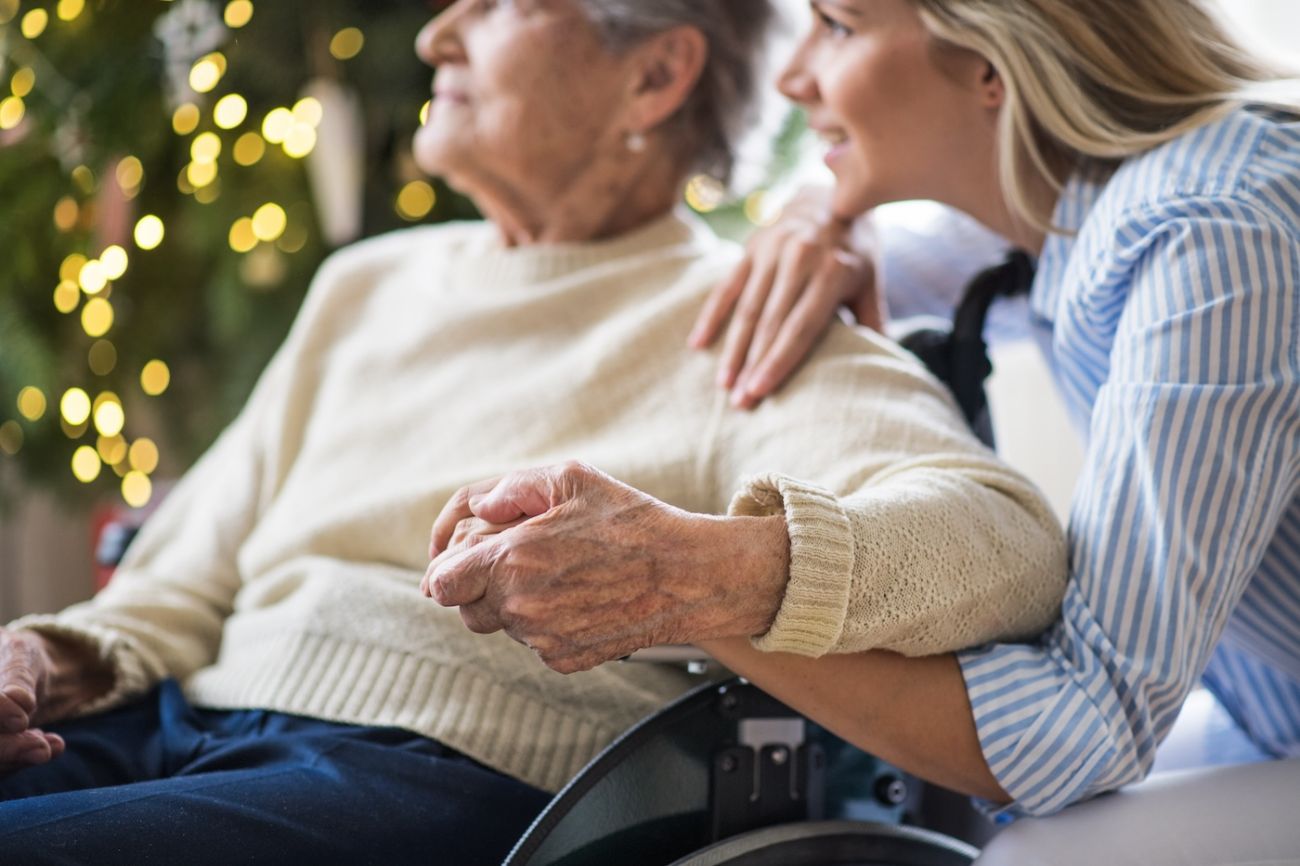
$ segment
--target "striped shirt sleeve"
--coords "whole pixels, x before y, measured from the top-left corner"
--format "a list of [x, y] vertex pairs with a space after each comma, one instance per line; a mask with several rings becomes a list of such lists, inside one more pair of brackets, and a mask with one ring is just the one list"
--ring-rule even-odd
[[1097, 336], [1092, 360], [1059, 370], [1065, 390], [1093, 391], [1089, 449], [1070, 517], [1071, 575], [1060, 622], [1036, 645], [995, 645], [963, 654], [961, 660], [985, 759], [1013, 801], [1009, 813], [1041, 815], [1145, 777], [1161, 740], [1207, 664], [1226, 623], [1300, 485], [1300, 316], [1300, 249], [1292, 228], [1254, 206], [1219, 197], [1139, 205], [1117, 221], [1101, 259], [1086, 263], [1085, 291], [1071, 293], [1070, 317], [1087, 317], [1086, 331]]

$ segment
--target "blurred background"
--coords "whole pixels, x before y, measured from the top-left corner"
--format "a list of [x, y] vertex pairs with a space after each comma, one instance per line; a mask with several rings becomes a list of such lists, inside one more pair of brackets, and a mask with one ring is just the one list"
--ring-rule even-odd
[[[412, 0], [0, 0], [0, 623], [26, 612], [57, 609], [91, 594], [106, 574], [91, 558], [105, 524], [138, 522], [238, 411], [257, 376], [287, 331], [314, 271], [327, 253], [353, 240], [408, 225], [474, 217], [473, 209], [448, 189], [422, 176], [409, 157], [409, 141], [427, 107], [431, 74], [412, 53], [416, 31], [443, 2]], [[1040, 406], [1022, 414], [1013, 397], [1050, 387], [1029, 351], [1012, 349], [994, 384], [995, 415], [1004, 445], [1064, 509], [1077, 464], [1077, 448], [1050, 455], [1029, 446], [1056, 438], [1066, 423]], [[739, 236], [771, 215], [772, 188], [819, 169], [800, 170], [801, 124], [793, 119], [776, 145], [777, 158], [758, 192], [732, 200], [708, 177], [692, 180], [685, 200], [726, 235]], [[1300, 3], [1295, 0], [1222, 0], [1224, 12], [1265, 51], [1300, 58]]]

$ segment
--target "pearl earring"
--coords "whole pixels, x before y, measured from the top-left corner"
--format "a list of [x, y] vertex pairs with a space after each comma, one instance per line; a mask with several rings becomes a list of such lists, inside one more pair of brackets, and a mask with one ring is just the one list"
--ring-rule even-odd
[[644, 151], [646, 146], [646, 140], [644, 134], [638, 131], [628, 132], [625, 138], [625, 143], [628, 150], [633, 153], [640, 153]]

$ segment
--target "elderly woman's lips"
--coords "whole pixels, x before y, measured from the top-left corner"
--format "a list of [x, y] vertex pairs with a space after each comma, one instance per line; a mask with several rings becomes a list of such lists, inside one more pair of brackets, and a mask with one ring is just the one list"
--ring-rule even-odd
[[439, 102], [447, 104], [466, 104], [468, 101], [464, 93], [457, 91], [435, 91], [433, 95], [435, 102]]

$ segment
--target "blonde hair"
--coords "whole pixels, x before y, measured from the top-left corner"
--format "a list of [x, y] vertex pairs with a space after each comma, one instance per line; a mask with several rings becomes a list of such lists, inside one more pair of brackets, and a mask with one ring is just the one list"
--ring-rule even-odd
[[1229, 33], [1203, 0], [912, 0], [930, 32], [941, 42], [974, 51], [991, 62], [1005, 84], [1005, 103], [1000, 122], [999, 167], [1004, 196], [1014, 214], [1039, 230], [1052, 231], [1050, 208], [1032, 198], [1028, 181], [1038, 176], [1059, 191], [1072, 172], [1079, 170], [1112, 171], [1121, 161], [1226, 116], [1243, 104], [1261, 104], [1300, 113], [1300, 76], [1257, 59]]

